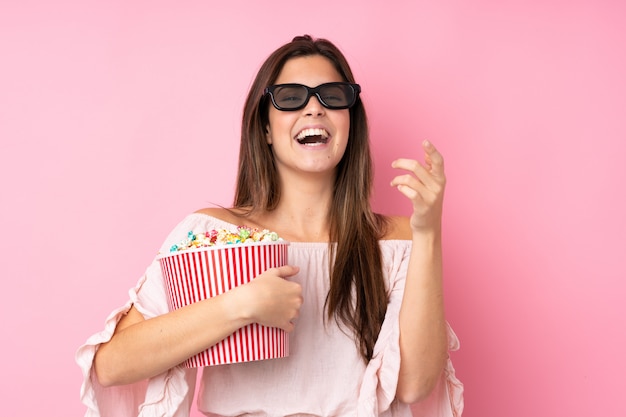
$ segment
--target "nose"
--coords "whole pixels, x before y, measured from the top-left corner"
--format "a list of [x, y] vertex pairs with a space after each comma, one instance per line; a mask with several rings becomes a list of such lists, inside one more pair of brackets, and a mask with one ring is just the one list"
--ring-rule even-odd
[[308, 116], [322, 116], [325, 112], [325, 108], [320, 102], [317, 96], [313, 94], [304, 108], [304, 113]]

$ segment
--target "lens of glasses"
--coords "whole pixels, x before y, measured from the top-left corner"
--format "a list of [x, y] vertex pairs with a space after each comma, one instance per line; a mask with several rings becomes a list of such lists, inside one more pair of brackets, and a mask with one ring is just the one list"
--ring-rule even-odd
[[308, 97], [308, 92], [306, 87], [302, 85], [278, 85], [273, 92], [273, 98], [276, 105], [283, 109], [296, 109], [304, 105]]
[[280, 110], [297, 110], [304, 107], [308, 102], [311, 95], [315, 94], [322, 105], [330, 109], [343, 109], [351, 107], [356, 100], [358, 89], [358, 85], [337, 82], [323, 84], [317, 87], [313, 88], [298, 84], [285, 84], [268, 87], [265, 91], [272, 95], [272, 100], [275, 107]]

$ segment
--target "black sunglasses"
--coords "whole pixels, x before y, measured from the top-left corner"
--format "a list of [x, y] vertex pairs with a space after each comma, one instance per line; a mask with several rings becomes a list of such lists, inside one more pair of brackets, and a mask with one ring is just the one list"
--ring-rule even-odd
[[335, 110], [346, 109], [351, 107], [355, 104], [361, 90], [358, 84], [343, 82], [332, 82], [323, 84], [313, 88], [300, 84], [283, 84], [270, 86], [264, 89], [264, 95], [269, 94], [273, 105], [276, 109], [283, 111], [294, 111], [304, 108], [308, 103], [311, 96], [315, 95], [321, 104], [328, 109]]

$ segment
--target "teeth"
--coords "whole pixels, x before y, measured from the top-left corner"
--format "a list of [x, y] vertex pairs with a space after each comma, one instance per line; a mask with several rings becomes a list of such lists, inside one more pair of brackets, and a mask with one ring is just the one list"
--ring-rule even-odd
[[329, 136], [328, 132], [324, 129], [318, 128], [308, 128], [310, 129], [305, 129], [299, 133], [296, 137], [297, 140], [301, 140], [307, 137], [312, 136], [319, 136], [323, 138], [323, 139], [327, 139]]

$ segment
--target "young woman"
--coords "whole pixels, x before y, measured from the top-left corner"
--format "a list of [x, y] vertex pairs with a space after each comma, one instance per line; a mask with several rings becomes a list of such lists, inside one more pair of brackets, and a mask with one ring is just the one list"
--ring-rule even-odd
[[187, 216], [168, 236], [161, 251], [182, 240], [189, 231], [199, 232], [242, 225], [275, 231], [289, 242], [289, 265], [266, 271], [251, 282], [218, 296], [169, 313], [159, 263], [153, 262], [130, 295], [129, 303], [110, 314], [103, 331], [93, 336], [77, 351], [77, 360], [85, 375], [81, 398], [88, 407], [87, 416], [188, 416], [195, 389], [196, 370], [178, 366], [187, 358], [210, 347], [243, 326], [254, 322], [290, 331], [290, 355], [286, 358], [203, 368], [198, 401], [199, 410], [208, 416], [411, 416], [410, 403], [423, 416], [460, 416], [463, 407], [462, 384], [456, 379], [447, 351], [457, 348], [457, 339], [445, 322], [442, 289], [441, 217], [445, 179], [442, 155], [428, 142], [422, 143], [425, 165], [411, 159], [397, 159], [392, 165], [401, 172], [390, 183], [412, 203], [413, 213], [410, 218], [387, 217], [373, 213], [370, 206], [372, 171], [366, 115], [352, 72], [340, 51], [330, 41], [302, 36], [276, 50], [263, 64], [251, 88], [244, 108], [237, 187], [233, 208], [207, 208]]

